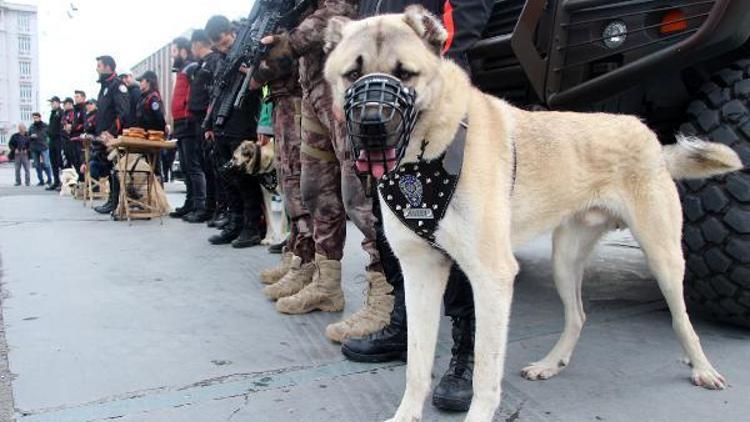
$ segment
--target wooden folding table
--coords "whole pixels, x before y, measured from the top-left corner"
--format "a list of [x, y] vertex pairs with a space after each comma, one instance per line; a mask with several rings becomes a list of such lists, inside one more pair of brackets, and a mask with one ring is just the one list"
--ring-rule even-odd
[[[176, 142], [150, 140], [120, 136], [108, 145], [113, 148], [117, 148], [119, 160], [124, 160], [124, 164], [121, 168], [126, 170], [118, 172], [120, 186], [119, 201], [115, 216], [129, 220], [136, 219], [148, 219], [158, 217], [163, 217], [163, 213], [156, 198], [156, 186], [159, 182], [156, 177], [156, 166], [158, 162], [158, 155], [162, 149], [176, 149]], [[127, 175], [132, 154], [140, 154], [145, 158], [149, 168], [147, 174], [146, 185], [147, 191], [145, 197], [140, 199], [132, 198], [128, 195]], [[136, 207], [141, 209], [132, 209]]]

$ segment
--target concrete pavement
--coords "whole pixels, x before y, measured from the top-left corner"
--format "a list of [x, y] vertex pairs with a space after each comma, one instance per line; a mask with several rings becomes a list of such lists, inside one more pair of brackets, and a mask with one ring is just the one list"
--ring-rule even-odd
[[[400, 363], [368, 365], [347, 362], [323, 334], [326, 325], [342, 318], [341, 314], [316, 314], [296, 317], [280, 316], [262, 294], [257, 274], [277, 260], [262, 248], [243, 250], [210, 246], [206, 241], [212, 230], [171, 220], [128, 223], [109, 221], [76, 201], [45, 192], [40, 188], [12, 187], [12, 168], [4, 164], [0, 168], [0, 281], [2, 304], [0, 319], [0, 419], [24, 422], [103, 421], [377, 421], [392, 416], [404, 388], [404, 366]], [[663, 301], [639, 251], [625, 231], [607, 238], [597, 250], [585, 277], [584, 300], [589, 319], [571, 364], [560, 376], [545, 382], [524, 381], [518, 371], [527, 363], [542, 357], [558, 338], [562, 325], [562, 308], [551, 280], [548, 239], [536, 241], [517, 252], [523, 269], [517, 281], [505, 374], [503, 404], [496, 421], [750, 421], [750, 364], [750, 332], [693, 318], [707, 355], [732, 385], [720, 393], [692, 387]], [[364, 253], [359, 247], [360, 234], [351, 226], [344, 267], [347, 307], [344, 316], [357, 310], [362, 302]], [[451, 355], [448, 320], [442, 323], [435, 377], [441, 376]], [[463, 415], [439, 412], [427, 403], [424, 420], [460, 421]], [[175, 205], [182, 201], [178, 185], [169, 185], [170, 199]]]

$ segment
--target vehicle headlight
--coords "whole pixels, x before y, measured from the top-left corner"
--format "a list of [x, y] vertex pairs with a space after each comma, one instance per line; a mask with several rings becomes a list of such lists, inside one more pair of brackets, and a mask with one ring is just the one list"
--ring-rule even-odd
[[616, 20], [607, 24], [603, 31], [602, 35], [604, 44], [607, 48], [614, 49], [619, 48], [625, 42], [627, 35], [627, 26], [622, 20]]

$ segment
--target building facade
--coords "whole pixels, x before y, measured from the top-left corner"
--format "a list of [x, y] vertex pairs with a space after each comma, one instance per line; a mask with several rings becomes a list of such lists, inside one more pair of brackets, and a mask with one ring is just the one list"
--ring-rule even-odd
[[19, 123], [23, 122], [28, 125], [32, 119], [31, 114], [40, 108], [38, 26], [36, 6], [9, 3], [0, 0], [0, 145], [6, 144]]

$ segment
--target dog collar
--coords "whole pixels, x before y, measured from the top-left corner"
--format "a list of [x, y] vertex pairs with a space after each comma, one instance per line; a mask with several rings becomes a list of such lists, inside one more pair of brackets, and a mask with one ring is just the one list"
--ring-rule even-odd
[[[382, 199], [403, 224], [434, 247], [441, 249], [435, 242], [435, 233], [446, 212], [456, 190], [464, 160], [464, 153], [468, 123], [464, 120], [460, 125], [453, 140], [442, 156], [430, 161], [424, 160], [422, 153], [417, 162], [404, 164], [382, 177], [378, 185], [378, 189]], [[428, 142], [423, 142], [422, 148], [423, 152]]]

